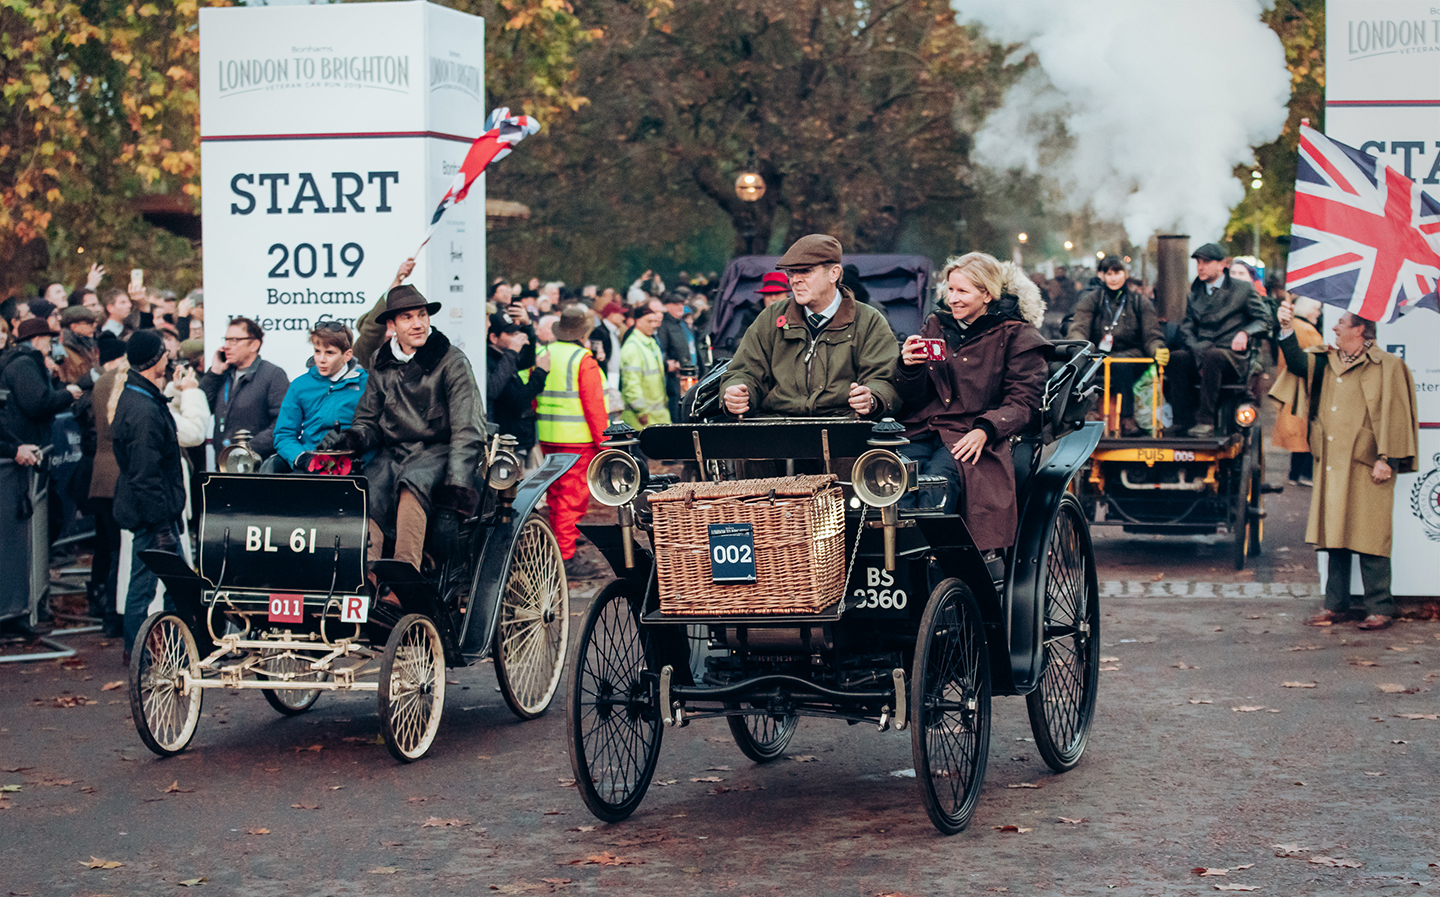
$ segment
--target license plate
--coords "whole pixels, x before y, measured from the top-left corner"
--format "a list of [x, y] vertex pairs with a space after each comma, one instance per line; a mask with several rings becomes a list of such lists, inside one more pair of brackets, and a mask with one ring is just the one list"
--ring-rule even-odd
[[270, 596], [268, 618], [270, 622], [293, 623], [303, 622], [304, 616], [304, 602], [303, 595], [297, 594], [273, 593]]
[[1145, 462], [1166, 462], [1174, 460], [1174, 452], [1170, 449], [1159, 449], [1137, 448], [1138, 460]]
[[731, 584], [757, 582], [752, 523], [725, 523], [708, 525], [710, 557], [713, 582]]
[[894, 571], [886, 571], [883, 566], [857, 565], [846, 602], [848, 615], [866, 617], [907, 616], [910, 604], [909, 581], [903, 565]]

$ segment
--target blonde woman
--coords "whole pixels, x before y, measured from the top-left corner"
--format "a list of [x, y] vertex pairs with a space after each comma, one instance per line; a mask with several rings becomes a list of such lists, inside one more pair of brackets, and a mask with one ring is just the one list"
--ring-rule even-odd
[[946, 476], [950, 483], [945, 510], [961, 512], [978, 548], [984, 551], [1011, 546], [1017, 522], [1016, 489], [1009, 439], [1030, 426], [1039, 408], [1048, 370], [1044, 351], [1049, 344], [1036, 329], [1044, 317], [1044, 303], [1037, 288], [1018, 267], [982, 253], [971, 253], [949, 260], [942, 272], [940, 305], [917, 334], [904, 341], [897, 378], [910, 457], [921, 462], [921, 472]]

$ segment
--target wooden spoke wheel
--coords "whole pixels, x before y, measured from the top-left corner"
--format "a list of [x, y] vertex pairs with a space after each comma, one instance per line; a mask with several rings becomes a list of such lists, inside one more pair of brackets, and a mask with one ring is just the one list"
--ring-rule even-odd
[[494, 653], [497, 675], [506, 704], [520, 719], [531, 720], [547, 712], [562, 675], [568, 646], [569, 620], [568, 584], [558, 542], [549, 524], [537, 515], [526, 519], [514, 548], [508, 576], [502, 595]]
[[385, 743], [392, 756], [403, 763], [418, 760], [427, 752], [433, 742], [443, 711], [445, 691], [444, 651], [438, 630], [429, 618], [419, 613], [403, 616], [391, 632], [382, 657], [379, 680], [379, 711]]
[[175, 614], [160, 612], [148, 617], [140, 627], [133, 649], [129, 673], [129, 696], [133, 718], [139, 735], [148, 749], [160, 756], [170, 756], [182, 751], [194, 736], [201, 710], [202, 690], [197, 687], [186, 689], [184, 674], [198, 675], [198, 653], [194, 639], [187, 625]]

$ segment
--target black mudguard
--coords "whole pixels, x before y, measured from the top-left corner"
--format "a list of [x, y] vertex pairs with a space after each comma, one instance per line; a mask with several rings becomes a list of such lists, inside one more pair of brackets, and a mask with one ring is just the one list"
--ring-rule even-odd
[[1078, 469], [1091, 455], [1103, 434], [1103, 423], [1090, 422], [1060, 438], [1032, 479], [1023, 503], [1005, 602], [1008, 611], [1009, 659], [1014, 694], [1025, 695], [1037, 686], [1043, 669], [1043, 605], [1048, 579], [1047, 552], [1060, 500]]
[[188, 626], [197, 643], [197, 648], [202, 655], [207, 654], [214, 648], [205, 619], [203, 593], [206, 583], [190, 566], [180, 554], [164, 550], [152, 549], [140, 552], [140, 560], [158, 576], [165, 586], [167, 596], [173, 604], [177, 614]]
[[475, 551], [474, 569], [468, 607], [458, 635], [459, 651], [465, 663], [474, 663], [489, 655], [497, 619], [501, 592], [508, 577], [512, 555], [522, 525], [532, 512], [547, 489], [576, 463], [580, 456], [572, 453], [559, 453], [546, 456], [539, 468], [518, 486], [508, 522], [498, 522], [487, 528]]

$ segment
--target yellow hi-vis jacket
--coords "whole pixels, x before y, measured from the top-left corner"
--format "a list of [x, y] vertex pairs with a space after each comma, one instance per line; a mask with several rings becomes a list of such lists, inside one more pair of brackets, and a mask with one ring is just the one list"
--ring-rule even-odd
[[[620, 356], [621, 372], [621, 390], [624, 401], [623, 420], [637, 430], [649, 425], [671, 423], [665, 379], [665, 361], [658, 341], [636, 330], [630, 334], [623, 346]], [[646, 421], [643, 425], [639, 419], [640, 414], [646, 415]]]
[[569, 342], [554, 342], [542, 348], [551, 358], [551, 369], [546, 381], [546, 386], [537, 398], [537, 439], [541, 442], [564, 444], [583, 444], [592, 442], [593, 438], [582, 407], [579, 388], [579, 370], [581, 359], [591, 354], [588, 350]]

